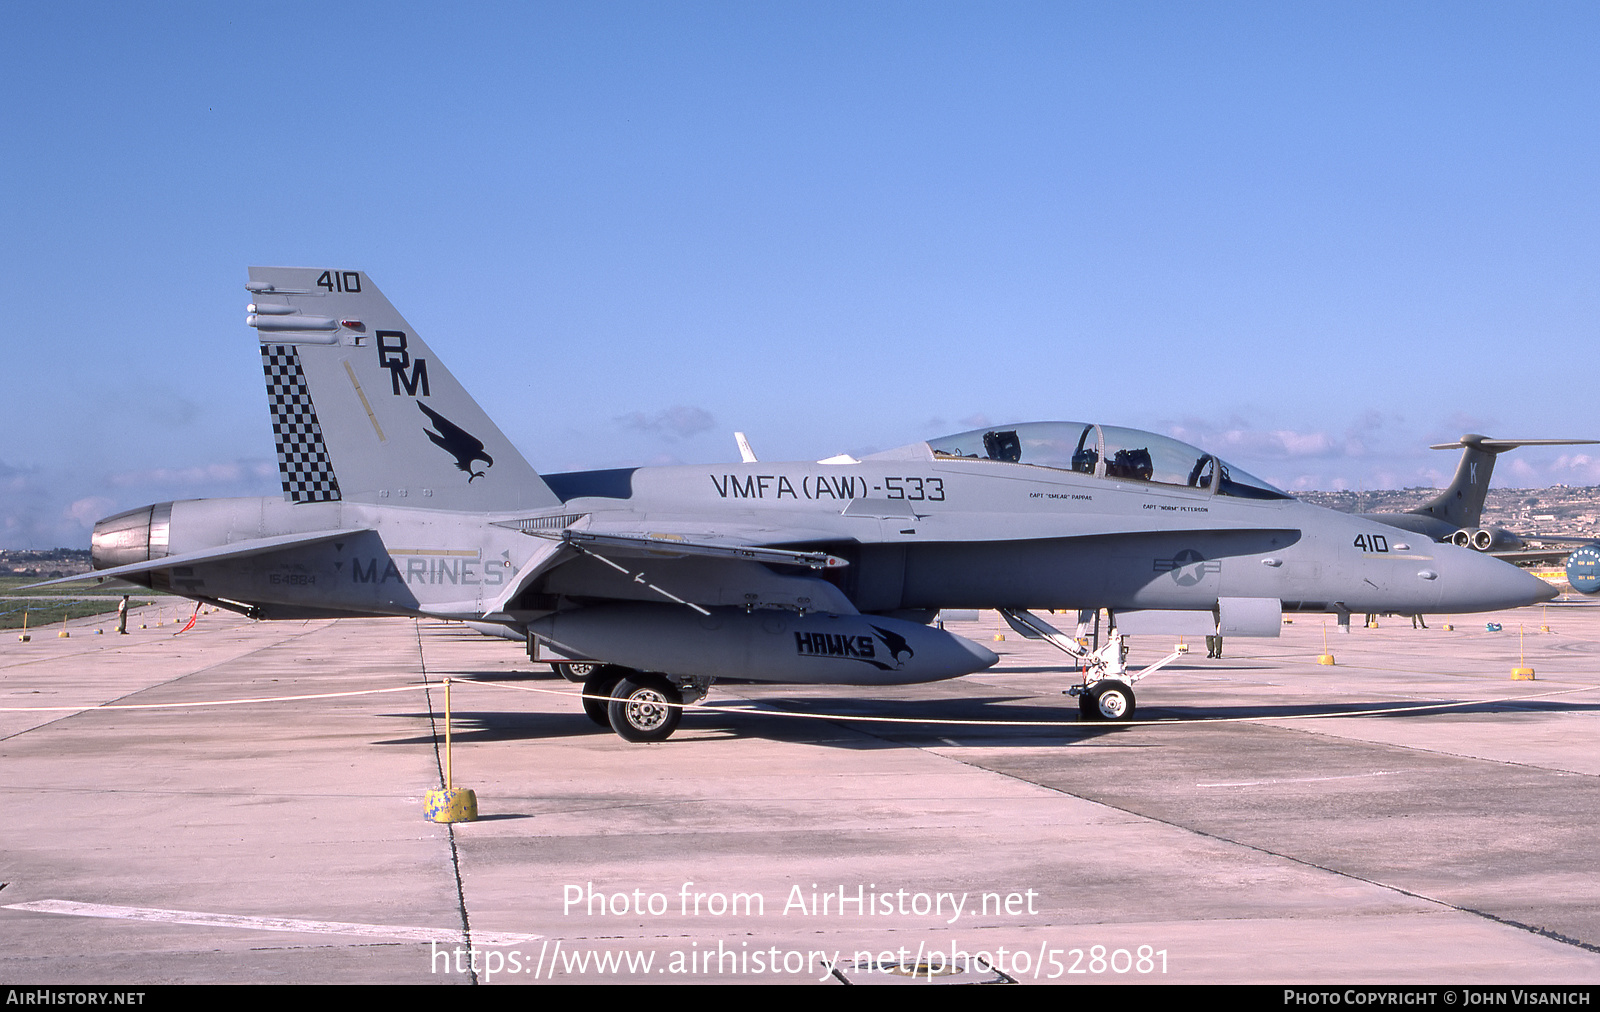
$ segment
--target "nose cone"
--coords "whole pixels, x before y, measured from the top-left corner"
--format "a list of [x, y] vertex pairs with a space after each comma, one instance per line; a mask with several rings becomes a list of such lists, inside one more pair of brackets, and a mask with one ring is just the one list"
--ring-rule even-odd
[[1441, 585], [1440, 611], [1449, 612], [1467, 612], [1497, 610], [1534, 604], [1553, 599], [1559, 593], [1554, 586], [1509, 563], [1484, 554], [1451, 546], [1437, 545], [1435, 562]]
[[1531, 574], [1525, 574], [1536, 580], [1541, 585], [1535, 592], [1537, 596], [1535, 601], [1529, 603], [1541, 603], [1552, 600], [1559, 596], [1560, 592], [1558, 588], [1544, 580], [1535, 577], [1531, 577]]

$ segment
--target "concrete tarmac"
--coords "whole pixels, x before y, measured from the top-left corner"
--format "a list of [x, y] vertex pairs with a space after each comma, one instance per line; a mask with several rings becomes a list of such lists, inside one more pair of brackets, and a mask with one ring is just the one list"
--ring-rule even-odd
[[[944, 683], [883, 689], [721, 684], [664, 744], [630, 745], [584, 718], [570, 685], [529, 664], [518, 645], [445, 623], [394, 619], [256, 623], [222, 612], [202, 615], [192, 631], [136, 611], [128, 637], [110, 634], [110, 618], [0, 641], [0, 939], [0, 979], [25, 984], [717, 982], [918, 983], [1012, 979], [1022, 983], [1592, 983], [1600, 979], [1600, 609], [1585, 604], [1458, 618], [1453, 631], [1396, 618], [1326, 638], [1337, 665], [1322, 667], [1323, 618], [1298, 616], [1278, 640], [1229, 639], [1221, 660], [1194, 653], [1137, 685], [1141, 722], [1126, 726], [1079, 722], [1063, 655], [1000, 628], [993, 613], [949, 627], [1003, 653], [997, 668]], [[454, 781], [477, 792], [482, 819], [450, 827], [424, 821], [422, 793], [442, 783], [443, 677], [495, 684], [454, 684]], [[1155, 661], [1171, 638], [1134, 637], [1131, 664]], [[1521, 627], [1534, 681], [1512, 681]], [[948, 721], [933, 724], [843, 720], [845, 716]]]

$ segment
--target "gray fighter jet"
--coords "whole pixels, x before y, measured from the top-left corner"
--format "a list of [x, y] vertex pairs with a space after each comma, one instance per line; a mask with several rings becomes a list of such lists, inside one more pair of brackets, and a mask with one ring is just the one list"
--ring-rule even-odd
[[[1068, 652], [1087, 673], [1070, 690], [1087, 718], [1126, 719], [1134, 713], [1133, 682], [1178, 656], [1176, 652], [1136, 673], [1126, 669], [1123, 633], [1131, 628], [1277, 636], [1283, 612], [1471, 612], [1534, 603], [1555, 595], [1548, 585], [1494, 558], [1304, 503], [1206, 452], [1154, 433], [1091, 423], [1056, 421], [989, 426], [868, 456], [811, 462], [728, 464], [616, 469], [540, 476], [362, 272], [252, 267], [248, 322], [258, 333], [283, 487], [282, 498], [177, 501], [144, 507], [101, 520], [92, 537], [97, 576], [132, 581], [265, 619], [389, 615], [464, 619], [591, 662], [585, 711], [629, 740], [662, 740], [675, 729], [683, 703], [703, 696], [715, 678], [860, 685], [904, 684], [960, 676], [996, 663], [992, 651], [930, 624], [939, 609], [999, 608], [1013, 625]], [[1111, 615], [1110, 636], [1094, 650], [1029, 609]]]

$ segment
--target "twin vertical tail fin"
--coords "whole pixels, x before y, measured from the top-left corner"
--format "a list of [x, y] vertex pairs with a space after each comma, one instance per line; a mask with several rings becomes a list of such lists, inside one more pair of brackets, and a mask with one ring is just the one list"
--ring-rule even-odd
[[560, 500], [362, 271], [251, 267], [248, 288], [253, 298], [247, 322], [258, 332], [284, 494], [294, 502], [348, 501], [481, 512], [536, 510], [560, 505]]

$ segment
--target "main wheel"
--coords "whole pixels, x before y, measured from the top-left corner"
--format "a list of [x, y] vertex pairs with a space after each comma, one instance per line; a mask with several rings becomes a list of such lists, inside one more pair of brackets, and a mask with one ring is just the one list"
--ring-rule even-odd
[[624, 739], [631, 742], [657, 742], [666, 740], [678, 726], [681, 718], [682, 695], [669, 681], [658, 675], [631, 673], [620, 680], [612, 691], [608, 712], [610, 726]]
[[1125, 721], [1131, 719], [1137, 705], [1132, 687], [1122, 681], [1106, 680], [1097, 684], [1092, 693], [1094, 707], [1099, 719], [1110, 721]]
[[552, 662], [551, 666], [557, 674], [571, 682], [584, 683], [597, 670], [603, 665], [593, 662]]
[[608, 712], [609, 699], [618, 683], [626, 675], [625, 671], [607, 666], [596, 666], [584, 681], [582, 705], [585, 713], [595, 724], [608, 729], [611, 725]]

